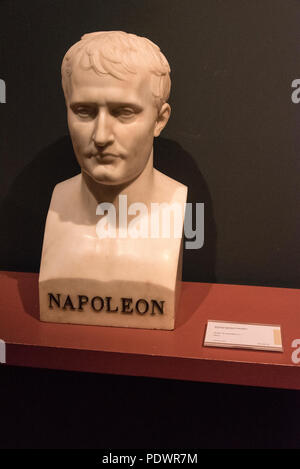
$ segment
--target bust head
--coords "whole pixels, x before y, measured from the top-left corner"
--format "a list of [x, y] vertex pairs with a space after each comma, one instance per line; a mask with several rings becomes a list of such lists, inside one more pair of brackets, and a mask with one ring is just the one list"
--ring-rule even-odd
[[62, 83], [66, 101], [68, 117], [68, 124], [75, 153], [82, 170], [96, 182], [109, 185], [117, 185], [127, 183], [133, 180], [143, 171], [152, 153], [153, 138], [158, 136], [167, 123], [170, 113], [170, 107], [167, 101], [170, 91], [170, 70], [168, 62], [157, 46], [148, 39], [118, 31], [85, 34], [82, 39], [71, 47], [64, 57], [62, 65]]

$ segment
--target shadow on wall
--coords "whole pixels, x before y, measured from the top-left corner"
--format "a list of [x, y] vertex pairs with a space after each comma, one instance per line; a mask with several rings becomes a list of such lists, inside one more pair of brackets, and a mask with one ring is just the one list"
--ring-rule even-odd
[[[44, 229], [47, 214], [53, 189], [56, 184], [79, 173], [80, 169], [75, 158], [70, 138], [66, 136], [41, 151], [23, 170], [15, 180], [0, 207], [0, 215], [2, 223], [0, 238], [0, 266], [1, 270], [35, 272], [39, 271]], [[192, 157], [175, 142], [161, 137], [154, 140], [154, 166], [160, 171], [180, 182], [188, 186], [188, 203], [204, 202], [205, 206], [205, 213], [204, 246], [200, 249], [184, 249], [183, 262], [183, 280], [190, 281], [215, 282], [216, 231], [211, 198], [205, 181]], [[195, 212], [192, 219], [195, 221]]]

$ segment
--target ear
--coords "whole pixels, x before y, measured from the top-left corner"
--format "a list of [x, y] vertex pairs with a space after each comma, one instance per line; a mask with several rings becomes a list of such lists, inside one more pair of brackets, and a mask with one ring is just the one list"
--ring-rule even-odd
[[169, 104], [168, 103], [164, 103], [161, 107], [161, 108], [158, 114], [154, 130], [154, 137], [158, 137], [166, 125], [169, 119], [171, 113], [171, 109]]

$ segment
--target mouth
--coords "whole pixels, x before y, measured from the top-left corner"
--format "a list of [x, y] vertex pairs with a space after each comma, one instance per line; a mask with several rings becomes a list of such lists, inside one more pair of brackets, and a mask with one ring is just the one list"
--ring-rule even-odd
[[118, 157], [119, 156], [109, 153], [96, 153], [98, 154], [94, 155], [96, 160], [99, 164], [109, 164], [115, 161]]

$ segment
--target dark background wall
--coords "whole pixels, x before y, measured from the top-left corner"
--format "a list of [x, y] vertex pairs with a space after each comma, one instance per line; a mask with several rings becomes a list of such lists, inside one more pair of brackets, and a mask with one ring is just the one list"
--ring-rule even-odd
[[[299, 137], [300, 106], [291, 102], [291, 82], [300, 76], [300, 2], [296, 0], [65, 0], [30, 0], [26, 2], [8, 0], [0, 2], [0, 76], [7, 84], [7, 104], [0, 104], [0, 269], [38, 271], [44, 224], [51, 192], [55, 184], [78, 172], [68, 137], [63, 96], [60, 87], [60, 64], [65, 51], [87, 31], [119, 29], [147, 36], [159, 45], [171, 63], [173, 88], [171, 98], [173, 114], [162, 139], [156, 142], [156, 163], [159, 168], [190, 186], [190, 200], [205, 202], [205, 246], [198, 252], [185, 252], [184, 276], [185, 280], [196, 280], [300, 287], [299, 212]], [[205, 448], [299, 448], [299, 392], [236, 387], [232, 386], [2, 367], [0, 371], [1, 425], [0, 446], [8, 448], [117, 448], [147, 447], [152, 448], [192, 447]]]
[[7, 103], [0, 105], [0, 142], [1, 170], [0, 174], [1, 230], [0, 268], [38, 272], [44, 224], [52, 188], [57, 182], [78, 172], [68, 138], [63, 96], [60, 85], [60, 64], [65, 51], [85, 33], [96, 30], [119, 29], [147, 36], [159, 45], [171, 64], [173, 88], [171, 98], [173, 113], [162, 139], [157, 142], [156, 157], [157, 167], [190, 186], [190, 200], [205, 202], [205, 246], [198, 252], [184, 252], [184, 280], [209, 281], [300, 287], [299, 209], [299, 136], [298, 127], [300, 107], [291, 102], [292, 81], [299, 77], [300, 3], [296, 0], [128, 0], [88, 0], [84, 2], [77, 0], [30, 0], [25, 3], [13, 0], [0, 2], [1, 25], [0, 38], [0, 77], [7, 82]]

